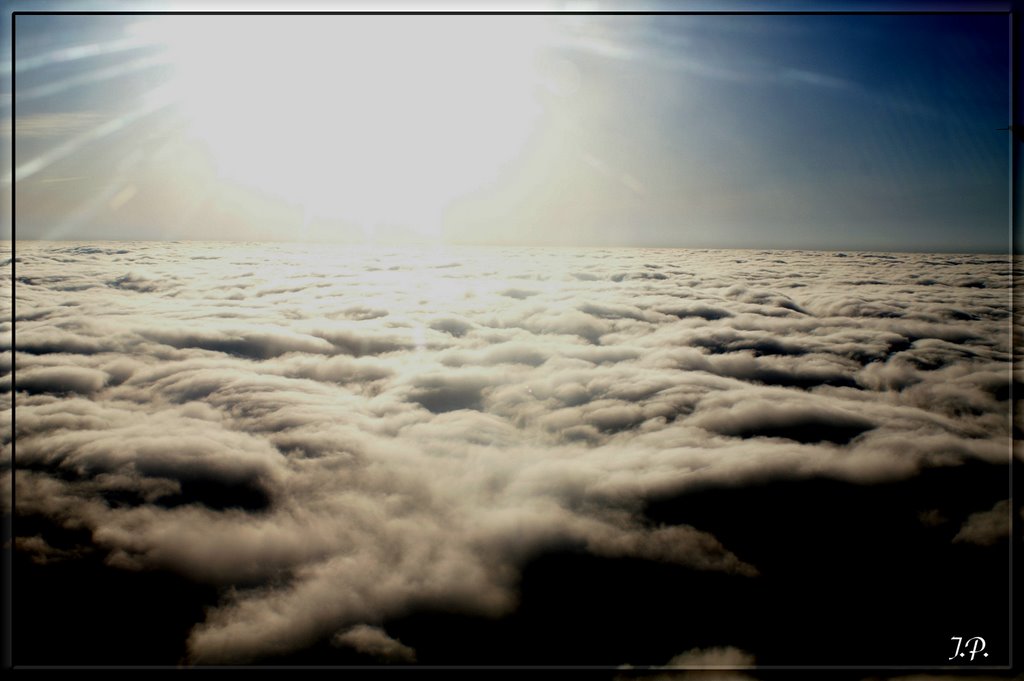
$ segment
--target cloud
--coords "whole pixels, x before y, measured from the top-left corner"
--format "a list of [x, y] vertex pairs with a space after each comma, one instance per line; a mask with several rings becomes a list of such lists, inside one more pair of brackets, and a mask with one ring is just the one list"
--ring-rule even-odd
[[[193, 348], [253, 359], [266, 359], [292, 352], [300, 352], [310, 354], [331, 354], [338, 345], [327, 340], [291, 333], [263, 332], [256, 330], [211, 330], [198, 332], [174, 329], [149, 330], [144, 334], [148, 339], [180, 349], [189, 349]], [[341, 342], [347, 350], [360, 347], [360, 341], [345, 336]]]
[[390, 335], [367, 334], [344, 328], [316, 330], [315, 335], [329, 342], [337, 351], [358, 357], [365, 355], [377, 355], [410, 348], [410, 343]]
[[460, 371], [460, 372], [425, 374], [414, 379], [413, 383], [414, 387], [408, 395], [411, 400], [420, 404], [432, 412], [439, 413], [462, 409], [481, 410], [483, 403], [483, 393], [486, 388], [501, 380], [498, 375], [490, 375], [474, 372]]
[[61, 561], [81, 556], [85, 551], [81, 549], [69, 550], [59, 549], [48, 544], [42, 536], [38, 535], [17, 537], [15, 541], [15, 549], [30, 554], [32, 561], [42, 565]]
[[360, 625], [336, 634], [332, 639], [333, 645], [350, 647], [361, 653], [389, 661], [410, 663], [415, 661], [415, 651], [397, 640], [387, 635], [382, 629], [365, 625]]
[[[188, 663], [252, 662], [332, 643], [383, 660], [408, 661], [428, 654], [390, 622], [422, 609], [496, 618], [516, 612], [524, 568], [547, 551], [574, 550], [602, 558], [714, 575], [743, 585], [763, 579], [762, 565], [697, 519], [678, 524], [650, 522], [643, 511], [652, 498], [681, 495], [711, 484], [739, 486], [781, 478], [830, 477], [860, 483], [909, 479], [928, 467], [1007, 463], [1010, 350], [1004, 264], [968, 256], [892, 256], [720, 251], [468, 249], [445, 253], [296, 246], [134, 243], [113, 245], [28, 243], [17, 251], [31, 282], [18, 282], [18, 347], [3, 356], [3, 410], [18, 403], [17, 512], [74, 534], [76, 543], [63, 544], [37, 528], [16, 540], [15, 549], [40, 563], [71, 563], [88, 553], [123, 571], [168, 571], [212, 587], [218, 594], [181, 642]], [[960, 542], [995, 536], [998, 506], [966, 521]], [[741, 656], [743, 651], [711, 648], [686, 655]], [[10, 428], [2, 441], [10, 462]]]
[[703, 679], [709, 681], [754, 681], [755, 677], [736, 669], [752, 668], [755, 663], [755, 656], [743, 650], [732, 646], [719, 646], [721, 647], [695, 648], [674, 656], [662, 667], [671, 671], [652, 674], [648, 672], [636, 675], [620, 674], [615, 678], [622, 679], [642, 678], [663, 681], [671, 679]]
[[1010, 517], [1011, 513], [1009, 500], [1003, 500], [996, 503], [991, 510], [971, 514], [953, 539], [954, 543], [962, 542], [985, 546], [990, 546], [1010, 536]]
[[539, 294], [540, 292], [526, 289], [510, 288], [500, 292], [501, 295], [522, 300]]
[[155, 280], [139, 275], [132, 273], [127, 273], [107, 282], [107, 285], [116, 288], [134, 291], [142, 293], [147, 293], [162, 290], [166, 288], [159, 280]]
[[108, 378], [107, 374], [98, 370], [84, 367], [68, 366], [53, 366], [28, 369], [18, 375], [16, 388], [31, 393], [75, 393], [86, 394], [98, 391], [103, 387]]
[[734, 402], [726, 395], [705, 400], [702, 404], [702, 408], [689, 419], [690, 424], [723, 434], [744, 438], [757, 437], [777, 437], [806, 443], [826, 441], [846, 445], [851, 439], [875, 427], [871, 421], [856, 413], [833, 408], [825, 404], [803, 400], [789, 395], [778, 394], [775, 398], [746, 399]]
[[637, 530], [605, 536], [596, 536], [589, 541], [588, 547], [594, 554], [613, 556], [628, 556], [675, 563], [706, 569], [713, 569], [733, 572], [747, 576], [757, 576], [756, 568], [739, 560], [735, 555], [725, 550], [715, 538], [691, 527], [679, 526], [645, 531]]
[[450, 334], [455, 337], [459, 337], [463, 336], [475, 326], [472, 323], [464, 319], [450, 318], [443, 318], [435, 320], [430, 324], [430, 328]]
[[755, 660], [753, 655], [740, 649], [730, 646], [728, 647], [698, 648], [687, 651], [673, 657], [666, 666], [687, 667], [748, 667], [753, 666]]

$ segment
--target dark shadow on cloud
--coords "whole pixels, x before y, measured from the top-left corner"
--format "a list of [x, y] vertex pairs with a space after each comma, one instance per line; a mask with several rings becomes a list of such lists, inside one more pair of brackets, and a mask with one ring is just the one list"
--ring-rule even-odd
[[15, 279], [17, 286], [39, 287], [64, 292], [76, 292], [96, 288], [96, 284], [90, 283], [64, 284], [71, 278], [62, 276], [40, 277], [32, 277], [20, 276]]
[[335, 313], [326, 315], [329, 318], [350, 319], [360, 321], [380, 318], [388, 315], [388, 311], [380, 309], [361, 306], [353, 306]]
[[108, 378], [107, 374], [99, 370], [72, 366], [36, 367], [18, 372], [14, 385], [16, 391], [23, 391], [29, 394], [66, 394], [70, 393], [87, 394], [93, 393], [103, 388]]
[[585, 303], [578, 308], [580, 311], [602, 319], [631, 319], [639, 321], [644, 321], [644, 316], [640, 310], [631, 306]]
[[481, 377], [452, 375], [433, 375], [417, 378], [416, 387], [409, 393], [409, 399], [419, 404], [435, 414], [464, 409], [481, 410], [483, 402], [483, 389], [490, 383]]
[[357, 357], [368, 355], [378, 355], [412, 348], [410, 343], [391, 337], [345, 330], [338, 331], [318, 331], [316, 335], [332, 344], [338, 352]]
[[636, 411], [626, 408], [619, 410], [615, 408], [609, 408], [590, 413], [587, 418], [588, 423], [603, 433], [612, 434], [624, 432], [634, 428], [645, 420], [642, 414]]
[[[805, 315], [809, 313], [795, 301], [787, 296], [770, 291], [753, 290], [742, 284], [738, 284], [731, 287], [725, 291], [725, 296], [745, 303], [763, 306], [769, 308], [775, 307]], [[771, 314], [770, 310], [761, 311], [762, 314]]]
[[133, 291], [141, 293], [147, 293], [161, 290], [161, 283], [132, 273], [128, 273], [107, 282], [107, 285], [113, 288]]
[[803, 443], [831, 442], [837, 444], [847, 444], [854, 438], [864, 432], [871, 429], [871, 425], [838, 424], [822, 420], [809, 418], [801, 420], [795, 420], [791, 423], [738, 429], [728, 434], [743, 438], [766, 437], [788, 439]]
[[[26, 552], [15, 550], [11, 556], [19, 597], [10, 604], [13, 621], [18, 624], [12, 631], [16, 663], [20, 665], [178, 665], [186, 657], [185, 643], [188, 631], [205, 617], [205, 609], [216, 604], [219, 597], [217, 588], [196, 583], [178, 575], [162, 571], [130, 571], [108, 567], [99, 552], [67, 560], [39, 565]], [[17, 532], [46, 537], [52, 547], [63, 543], [53, 537], [62, 531], [41, 520], [18, 516]]]
[[128, 488], [123, 488], [119, 489], [104, 489], [96, 491], [95, 494], [103, 500], [106, 505], [113, 509], [122, 508], [133, 508], [152, 503], [157, 506], [161, 506], [163, 501], [161, 498], [153, 499], [147, 499], [142, 491]]
[[669, 277], [665, 273], [655, 272], [635, 271], [637, 272], [619, 272], [614, 274], [609, 277], [610, 281], [621, 282], [629, 280], [667, 280]]
[[730, 350], [751, 350], [755, 357], [764, 356], [799, 356], [807, 354], [807, 350], [797, 345], [781, 340], [773, 338], [759, 338], [755, 339], [744, 339], [736, 341], [731, 344]]
[[260, 360], [272, 358], [299, 349], [294, 345], [283, 343], [276, 343], [269, 338], [251, 337], [242, 337], [231, 339], [202, 339], [187, 343], [181, 347], [193, 347], [220, 352], [237, 357]]
[[202, 349], [247, 359], [260, 360], [270, 359], [291, 352], [305, 352], [313, 354], [331, 354], [331, 348], [320, 339], [309, 336], [290, 335], [266, 333], [197, 333], [162, 331], [164, 332], [148, 331], [144, 335], [150, 339], [178, 349]]
[[996, 400], [1001, 402], [1008, 401], [1012, 395], [1019, 396], [1024, 395], [1024, 382], [1016, 381], [1009, 381], [999, 385], [993, 386], [991, 391]]
[[613, 365], [617, 363], [631, 361], [641, 356], [642, 352], [637, 349], [626, 347], [604, 346], [579, 346], [562, 350], [562, 356], [580, 359], [598, 365]]
[[471, 389], [462, 389], [451, 387], [442, 387], [417, 390], [410, 394], [410, 399], [418, 403], [433, 413], [441, 413], [464, 409], [481, 410], [481, 396], [479, 390]]
[[528, 290], [524, 289], [510, 288], [499, 292], [500, 295], [521, 300], [534, 296], [539, 295], [539, 291]]
[[806, 389], [822, 386], [845, 387], [859, 387], [854, 378], [839, 371], [818, 370], [801, 373], [786, 369], [758, 365], [751, 367], [737, 367], [723, 366], [715, 367], [713, 371], [718, 375], [745, 380], [769, 386], [788, 387]]
[[37, 310], [21, 311], [16, 314], [15, 321], [20, 322], [37, 321], [47, 319], [55, 315], [57, 311], [54, 309], [44, 309], [42, 310]]
[[[735, 582], [728, 593], [700, 595], [730, 610], [728, 621], [703, 620], [690, 641], [731, 643], [754, 654], [759, 664], [809, 664], [932, 665], [937, 641], [948, 642], [952, 632], [969, 625], [987, 639], [995, 656], [989, 664], [1006, 664], [1009, 643], [1006, 623], [1009, 581], [1007, 542], [983, 548], [951, 543], [960, 523], [954, 521], [932, 529], [921, 525], [920, 512], [938, 507], [949, 518], [963, 518], [1005, 496], [1008, 467], [971, 462], [960, 466], [925, 470], [915, 479], [867, 486], [826, 479], [789, 480], [775, 479], [740, 487], [713, 485], [649, 502], [645, 513], [652, 522], [696, 523], [760, 569], [760, 578]], [[860, 631], [873, 631], [871, 650], [865, 650]], [[948, 588], [952, 584], [971, 584], [971, 588]]]
[[897, 355], [903, 360], [922, 371], [934, 371], [969, 360], [978, 356], [976, 352], [953, 344], [940, 341], [924, 340], [905, 350]]
[[58, 332], [49, 337], [42, 333], [33, 334], [27, 337], [19, 336], [17, 340], [17, 352], [35, 355], [41, 355], [65, 353], [83, 355], [89, 355], [121, 350], [110, 343], [106, 343], [101, 339], [82, 337], [64, 332]]
[[743, 338], [727, 341], [712, 337], [700, 338], [691, 339], [690, 344], [704, 349], [712, 354], [721, 354], [746, 350], [752, 351], [754, 357], [767, 356], [799, 356], [807, 354], [808, 350], [790, 342], [770, 337], [754, 338]]
[[124, 249], [95, 246], [74, 246], [54, 250], [55, 253], [61, 253], [80, 256], [81, 255], [123, 255], [130, 254], [131, 251]]
[[276, 286], [269, 288], [256, 290], [251, 295], [258, 298], [289, 293], [306, 293], [313, 289], [329, 287], [331, 285], [328, 281], [318, 283], [303, 283], [290, 286]]
[[819, 316], [856, 318], [860, 317], [876, 319], [902, 319], [906, 313], [893, 303], [881, 302], [874, 300], [869, 301], [857, 298], [844, 298], [833, 300], [822, 306], [816, 308]]
[[483, 366], [503, 364], [523, 365], [534, 367], [539, 366], [549, 359], [549, 355], [523, 343], [507, 343], [500, 344], [483, 351], [456, 351], [442, 355], [440, 361], [443, 365], [453, 367], [477, 365]]
[[734, 316], [732, 313], [724, 309], [710, 306], [700, 305], [694, 305], [690, 306], [664, 306], [656, 308], [656, 311], [682, 319], [694, 317], [710, 321], [727, 318]]
[[912, 347], [915, 340], [915, 338], [900, 338], [900, 339], [889, 342], [885, 351], [881, 358], [884, 361]]
[[452, 335], [453, 337], [460, 338], [474, 328], [474, 325], [466, 320], [454, 318], [441, 318], [430, 323], [429, 328]]
[[692, 424], [720, 434], [747, 439], [759, 437], [783, 438], [803, 443], [831, 442], [837, 444], [847, 444], [855, 437], [874, 428], [875, 424], [865, 419], [849, 413], [815, 408], [806, 405], [792, 404], [770, 405], [745, 405], [741, 402], [729, 409], [710, 411], [693, 417]]
[[189, 476], [177, 476], [181, 492], [160, 497], [153, 502], [155, 506], [168, 509], [191, 504], [198, 504], [214, 510], [221, 511], [234, 508], [253, 513], [268, 510], [272, 501], [270, 495], [256, 479], [229, 481], [211, 477]]
[[[503, 618], [487, 618], [464, 613], [457, 603], [424, 605], [383, 622], [381, 626], [391, 636], [416, 651], [416, 664], [449, 666], [598, 665], [609, 669], [590, 671], [588, 678], [613, 678], [614, 668], [624, 664], [661, 664], [688, 647], [688, 640], [711, 644], [728, 628], [754, 579], [739, 575], [697, 570], [671, 564], [628, 558], [601, 557], [588, 554], [581, 545], [558, 546], [531, 561], [524, 570], [520, 584], [517, 610]], [[260, 659], [259, 664], [322, 665], [350, 664], [351, 654], [331, 647], [327, 638], [296, 654]]]
[[[94, 494], [102, 499], [112, 508], [125, 507], [129, 508], [151, 504], [161, 508], [173, 508], [185, 505], [196, 504], [219, 511], [235, 508], [250, 512], [260, 512], [269, 509], [272, 503], [269, 487], [258, 473], [238, 467], [232, 469], [229, 464], [202, 461], [190, 464], [186, 459], [175, 461], [145, 460], [141, 458], [129, 467], [111, 467], [100, 463], [78, 462], [71, 466], [61, 459], [50, 461], [19, 462], [19, 470], [45, 473], [47, 477], [71, 483], [85, 495]], [[127, 472], [136, 478], [120, 485], [102, 485], [105, 475]], [[166, 491], [153, 495], [142, 483], [142, 479], [167, 485]]]

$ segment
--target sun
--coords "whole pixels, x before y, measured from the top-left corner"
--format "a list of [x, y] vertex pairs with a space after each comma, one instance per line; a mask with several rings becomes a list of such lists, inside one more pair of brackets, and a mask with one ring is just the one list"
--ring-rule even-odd
[[162, 17], [139, 23], [133, 31], [163, 45], [175, 69], [170, 89], [187, 122], [188, 134], [207, 151], [220, 178], [301, 206], [308, 218], [344, 219], [371, 232], [379, 226], [398, 226], [436, 237], [445, 205], [490, 180], [521, 151], [539, 117], [537, 58], [549, 38], [548, 20], [540, 16], [208, 15]]

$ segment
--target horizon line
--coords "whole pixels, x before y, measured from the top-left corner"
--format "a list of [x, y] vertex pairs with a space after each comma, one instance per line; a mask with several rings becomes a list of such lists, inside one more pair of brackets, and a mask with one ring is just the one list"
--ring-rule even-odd
[[288, 239], [108, 239], [41, 238], [35, 237], [13, 238], [0, 238], [0, 243], [12, 244], [22, 242], [55, 243], [151, 243], [266, 244], [319, 245], [369, 247], [417, 247], [434, 248], [457, 247], [492, 248], [606, 249], [684, 250], [705, 251], [774, 251], [787, 252], [854, 253], [887, 253], [1013, 256], [1024, 255], [1024, 249], [1009, 248], [1003, 251], [981, 250], [958, 250], [951, 248], [938, 248], [933, 250], [902, 248], [840, 247], [806, 247], [755, 245], [749, 246], [702, 246], [635, 244], [607, 244], [593, 245], [558, 243], [515, 243], [452, 241], [436, 240], [354, 241], [319, 239], [298, 240]]

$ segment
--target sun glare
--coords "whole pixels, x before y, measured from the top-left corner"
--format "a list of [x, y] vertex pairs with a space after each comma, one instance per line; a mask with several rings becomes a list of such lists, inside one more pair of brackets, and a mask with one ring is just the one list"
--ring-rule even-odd
[[537, 57], [549, 36], [545, 16], [183, 16], [165, 17], [136, 24], [134, 33], [165, 46], [176, 71], [171, 89], [188, 123], [189, 135], [205, 148], [222, 179], [300, 206], [308, 218], [342, 219], [360, 225], [371, 236], [378, 226], [398, 227], [437, 237], [442, 211], [449, 202], [489, 180], [522, 149], [539, 115]]

